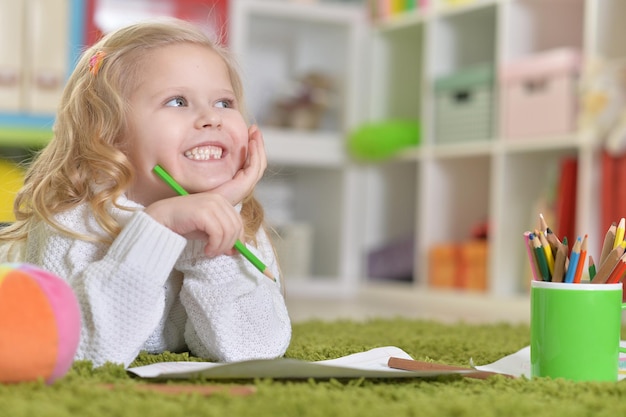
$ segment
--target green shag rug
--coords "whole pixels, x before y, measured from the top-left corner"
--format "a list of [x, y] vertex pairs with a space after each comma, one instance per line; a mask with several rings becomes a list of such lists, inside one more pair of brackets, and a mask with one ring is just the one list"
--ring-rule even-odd
[[[108, 365], [94, 370], [88, 362], [77, 362], [64, 378], [49, 386], [39, 382], [0, 386], [0, 416], [14, 417], [31, 416], [75, 417], [98, 416], [213, 416], [226, 417], [247, 416], [342, 417], [385, 416], [390, 417], [413, 416], [482, 416], [525, 416], [540, 417], [615, 416], [626, 415], [626, 383], [578, 383], [562, 380], [538, 379], [513, 379], [497, 376], [483, 380], [466, 378], [455, 375], [430, 379], [400, 380], [380, 380], [276, 381], [270, 380], [240, 381], [228, 383], [202, 380], [163, 382], [166, 386], [217, 385], [229, 390], [240, 385], [253, 386], [256, 392], [244, 397], [223, 393], [205, 396], [196, 393], [171, 394], [138, 389], [146, 382], [128, 375], [122, 366]], [[490, 363], [529, 344], [529, 328], [525, 325], [499, 324], [495, 325], [443, 324], [437, 322], [402, 319], [381, 319], [364, 322], [341, 321], [329, 322], [315, 321], [295, 324], [292, 342], [286, 356], [311, 361], [335, 358], [381, 346], [393, 345], [400, 347], [416, 359], [465, 366], [471, 357], [479, 365]], [[195, 360], [186, 354], [167, 354], [158, 355], [141, 354], [133, 365], [142, 365], [158, 361], [181, 360]]]

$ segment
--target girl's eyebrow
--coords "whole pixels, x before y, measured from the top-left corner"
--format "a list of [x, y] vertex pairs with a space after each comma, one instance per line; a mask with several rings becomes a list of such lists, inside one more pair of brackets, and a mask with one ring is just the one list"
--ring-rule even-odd
[[168, 98], [172, 96], [185, 95], [187, 94], [188, 89], [184, 89], [179, 87], [166, 87], [164, 88], [158, 88], [148, 96], [151, 99], [159, 100], [164, 98]]
[[220, 90], [216, 90], [216, 92], [219, 96], [219, 94], [230, 95], [235, 96], [235, 94], [233, 90], [229, 89], [218, 89]]

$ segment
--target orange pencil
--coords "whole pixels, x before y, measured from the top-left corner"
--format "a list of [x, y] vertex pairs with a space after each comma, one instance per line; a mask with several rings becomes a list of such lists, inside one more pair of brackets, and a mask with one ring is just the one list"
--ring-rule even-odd
[[581, 245], [581, 250], [574, 277], [574, 283], [580, 283], [581, 281], [583, 268], [587, 254], [587, 240], [589, 236], [585, 235]]

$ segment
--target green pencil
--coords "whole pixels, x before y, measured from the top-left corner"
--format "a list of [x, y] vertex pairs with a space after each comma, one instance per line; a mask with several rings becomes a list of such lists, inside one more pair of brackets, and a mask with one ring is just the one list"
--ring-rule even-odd
[[543, 281], [551, 281], [547, 260], [545, 256], [545, 252], [541, 246], [539, 239], [533, 234], [528, 237], [532, 241], [539, 268]]
[[596, 273], [596, 268], [595, 263], [591, 254], [588, 258], [588, 264], [589, 278], [590, 282], [595, 277]]
[[[239, 252], [262, 273], [273, 281], [277, 281], [265, 264], [256, 257], [239, 239], [235, 243], [234, 248]], [[180, 195], [188, 195], [189, 193], [175, 181], [173, 177], [164, 169], [160, 165], [156, 165], [153, 170], [162, 180]]]

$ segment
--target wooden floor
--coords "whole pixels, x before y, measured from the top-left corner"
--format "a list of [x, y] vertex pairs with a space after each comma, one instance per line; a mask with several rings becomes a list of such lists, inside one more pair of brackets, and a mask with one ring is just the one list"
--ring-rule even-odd
[[355, 296], [339, 297], [321, 297], [287, 294], [286, 301], [293, 322], [313, 319], [332, 320], [344, 318], [358, 320], [364, 320], [377, 317], [402, 317], [432, 319], [444, 322], [491, 323], [503, 322], [516, 323], [528, 323], [530, 316], [530, 302], [528, 296], [521, 296], [509, 298], [497, 298], [481, 294], [464, 292], [421, 290], [401, 286], [368, 284], [362, 287]]

